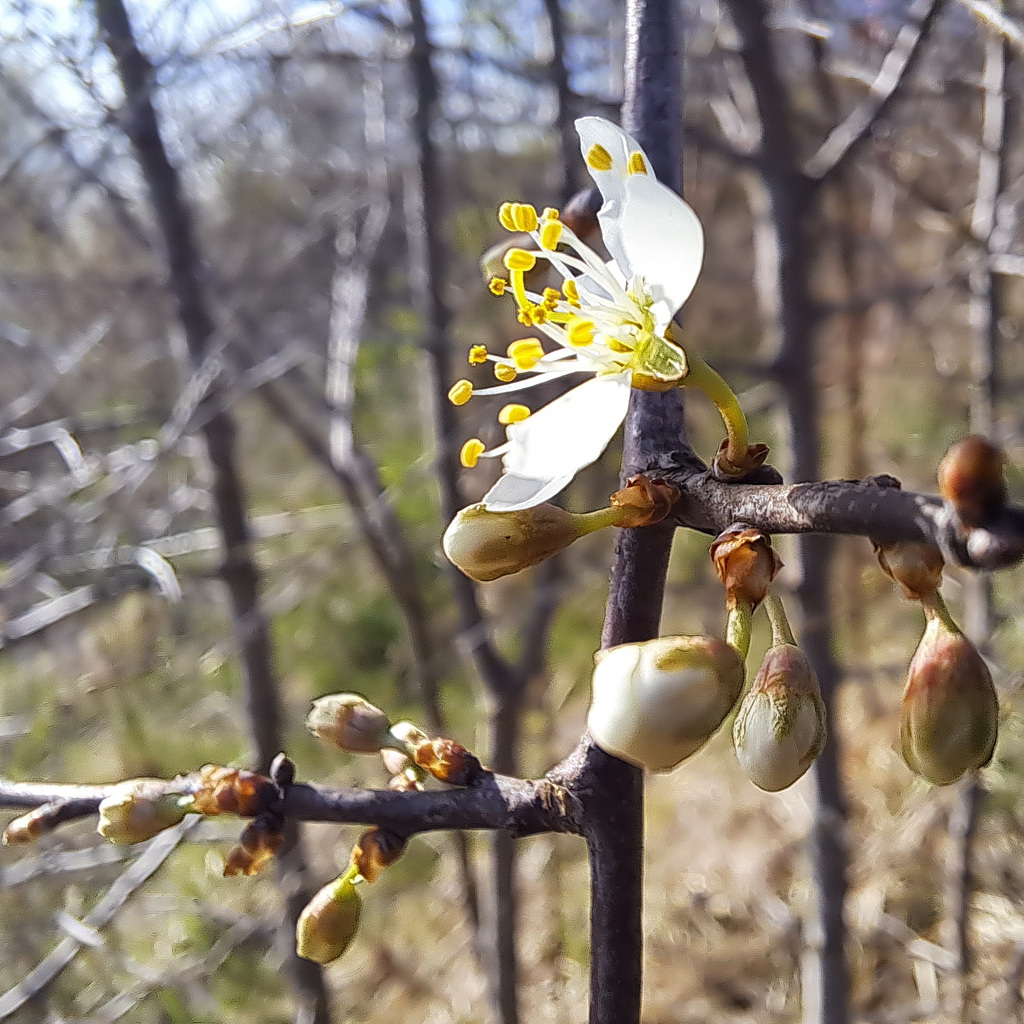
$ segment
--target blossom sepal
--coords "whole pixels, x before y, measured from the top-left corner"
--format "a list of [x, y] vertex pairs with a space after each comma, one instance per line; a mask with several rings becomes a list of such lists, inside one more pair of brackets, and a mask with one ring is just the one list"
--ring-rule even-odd
[[783, 566], [783, 562], [772, 546], [770, 537], [758, 529], [739, 522], [725, 530], [711, 543], [710, 554], [716, 572], [726, 591], [726, 604], [729, 611], [743, 604], [753, 610], [765, 599], [770, 585]]
[[655, 524], [665, 519], [672, 510], [680, 495], [678, 488], [662, 479], [649, 479], [641, 474], [629, 477], [625, 487], [613, 493], [610, 497], [610, 505], [620, 511], [619, 527], [637, 528]]
[[753, 784], [766, 791], [776, 792], [789, 787], [803, 775], [820, 753], [826, 740], [826, 712], [817, 678], [807, 658], [796, 645], [785, 643], [772, 646], [767, 652], [753, 684], [741, 702], [733, 727], [733, 741], [739, 765]]
[[712, 469], [713, 476], [721, 482], [739, 482], [748, 476], [764, 464], [770, 452], [770, 447], [763, 443], [749, 445], [746, 450], [746, 454], [738, 459], [731, 458], [729, 452], [729, 439], [725, 438], [722, 442], [713, 462]]
[[654, 772], [668, 771], [698, 751], [718, 729], [740, 696], [744, 679], [743, 664], [735, 649], [720, 639], [701, 636], [675, 636], [613, 647], [597, 655], [588, 727], [596, 744], [608, 753]]
[[885, 545], [872, 544], [881, 569], [890, 579], [899, 584], [907, 599], [920, 601], [933, 596], [941, 585], [944, 561], [940, 548], [928, 542], [910, 541]]
[[901, 707], [900, 724], [900, 742], [903, 758], [912, 771], [936, 785], [951, 785], [969, 771], [980, 769], [991, 760], [997, 739], [998, 725], [998, 700], [989, 669], [975, 647], [950, 618], [938, 594], [924, 604], [928, 618], [924, 634], [911, 662]]

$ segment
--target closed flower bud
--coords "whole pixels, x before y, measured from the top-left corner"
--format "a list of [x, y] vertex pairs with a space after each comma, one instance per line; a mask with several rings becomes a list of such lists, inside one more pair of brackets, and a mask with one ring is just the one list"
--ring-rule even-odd
[[770, 648], [766, 654], [752, 687], [742, 700], [733, 728], [733, 738], [738, 761], [745, 774], [759, 788], [771, 792], [782, 790], [796, 782], [807, 770], [821, 751], [826, 740], [825, 709], [817, 678], [807, 658], [797, 646], [784, 642]]
[[296, 928], [296, 945], [298, 956], [322, 964], [327, 964], [338, 958], [347, 950], [357, 931], [361, 909], [361, 899], [352, 880], [357, 870], [352, 868], [344, 875], [320, 889], [300, 915]]
[[408, 842], [407, 838], [391, 830], [374, 827], [363, 833], [352, 852], [351, 863], [362, 878], [371, 883], [375, 881], [383, 870], [399, 859], [404, 851]]
[[460, 744], [447, 738], [437, 738], [418, 746], [415, 751], [415, 763], [439, 781], [458, 786], [467, 786], [478, 780], [483, 773], [482, 765], [477, 757]]
[[390, 722], [386, 714], [357, 694], [331, 694], [315, 700], [307, 719], [307, 728], [320, 739], [333, 744], [343, 750], [355, 753], [376, 753], [387, 743]]
[[742, 604], [754, 609], [762, 602], [767, 594], [769, 586], [784, 564], [772, 547], [770, 537], [757, 529], [738, 524], [720, 534], [711, 545], [710, 553], [717, 575], [725, 587], [727, 607], [731, 610]]
[[168, 784], [165, 780], [145, 778], [125, 781], [114, 786], [109, 794], [99, 805], [98, 833], [111, 842], [121, 844], [133, 844], [149, 839], [166, 829], [179, 823], [192, 808], [192, 796], [168, 790]]
[[698, 636], [664, 637], [643, 643], [619, 645], [599, 654], [593, 677], [593, 695], [587, 723], [596, 744], [608, 753], [653, 771], [668, 771], [701, 748], [716, 731], [739, 697], [744, 681], [743, 663], [735, 650], [721, 639]]
[[942, 459], [938, 471], [939, 488], [943, 498], [951, 504], [963, 524], [969, 527], [985, 526], [997, 516], [1006, 501], [1007, 491], [1004, 475], [1004, 453], [981, 435], [970, 435], [955, 443]]
[[480, 503], [460, 510], [445, 532], [442, 543], [445, 554], [464, 574], [480, 582], [491, 581], [540, 563], [571, 544], [582, 535], [576, 516], [556, 506], [544, 504], [516, 512], [489, 512]]
[[901, 708], [900, 735], [902, 754], [907, 764], [914, 772], [937, 785], [951, 785], [967, 772], [984, 766], [991, 759], [997, 738], [998, 700], [989, 670], [978, 651], [947, 616], [927, 607], [928, 620], [924, 634], [911, 663]]
[[941, 584], [944, 561], [940, 550], [933, 544], [925, 542], [900, 542], [890, 545], [875, 545], [875, 552], [881, 568], [890, 578], [899, 584], [908, 599], [921, 600], [935, 593]]

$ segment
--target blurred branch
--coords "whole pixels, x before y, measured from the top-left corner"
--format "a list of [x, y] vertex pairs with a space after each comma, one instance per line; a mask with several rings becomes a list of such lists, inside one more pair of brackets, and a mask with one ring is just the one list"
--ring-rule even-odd
[[883, 60], [866, 99], [848, 115], [842, 123], [835, 127], [806, 165], [805, 172], [813, 179], [822, 180], [839, 167], [869, 135], [873, 127], [884, 117], [897, 96], [901, 86], [911, 74], [919, 60], [925, 42], [937, 18], [945, 6], [946, 0], [916, 0], [910, 10], [911, 21], [901, 27], [891, 48]]
[[1024, 28], [1016, 21], [1005, 14], [998, 6], [985, 0], [960, 0], [961, 4], [980, 20], [1003, 36], [1003, 38], [1017, 50], [1024, 54]]

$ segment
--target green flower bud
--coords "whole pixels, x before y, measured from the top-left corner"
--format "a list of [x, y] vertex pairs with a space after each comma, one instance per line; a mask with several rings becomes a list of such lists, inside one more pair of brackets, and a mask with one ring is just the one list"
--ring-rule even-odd
[[696, 752], [715, 733], [741, 694], [745, 672], [738, 652], [720, 639], [698, 636], [679, 636], [617, 646], [598, 654], [593, 679], [593, 696], [587, 724], [597, 745], [610, 754], [653, 771], [668, 771]]
[[489, 512], [480, 503], [460, 510], [445, 532], [442, 545], [447, 558], [469, 577], [481, 582], [491, 581], [540, 563], [566, 547], [583, 535], [577, 516], [553, 505], [543, 504], [517, 512]]
[[738, 761], [745, 774], [759, 788], [771, 792], [782, 790], [796, 782], [807, 770], [822, 750], [826, 738], [825, 709], [816, 675], [803, 652], [794, 644], [782, 643], [769, 649], [750, 690], [742, 700], [733, 728], [733, 739]]
[[356, 873], [356, 868], [351, 868], [346, 874], [320, 889], [301, 913], [296, 928], [296, 950], [300, 957], [321, 964], [327, 964], [337, 959], [347, 950], [357, 931], [361, 910], [361, 899], [352, 880]]
[[118, 844], [134, 844], [151, 838], [162, 831], [179, 823], [192, 808], [192, 796], [169, 790], [167, 780], [144, 778], [127, 781], [117, 784], [99, 806], [98, 832], [109, 841]]
[[385, 713], [371, 704], [358, 694], [329, 694], [316, 700], [307, 718], [307, 728], [320, 739], [333, 744], [343, 750], [355, 753], [375, 753], [387, 744], [390, 722]]
[[900, 736], [903, 759], [913, 771], [936, 785], [951, 785], [967, 772], [982, 767], [991, 760], [997, 738], [998, 700], [988, 667], [975, 647], [948, 616], [926, 606], [928, 620], [924, 634], [911, 663], [901, 709]]

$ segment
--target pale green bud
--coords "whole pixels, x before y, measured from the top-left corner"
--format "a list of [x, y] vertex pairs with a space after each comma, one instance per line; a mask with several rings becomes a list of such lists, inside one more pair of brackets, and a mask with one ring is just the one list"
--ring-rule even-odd
[[816, 675], [802, 651], [792, 644], [784, 643], [769, 648], [752, 687], [741, 702], [733, 728], [733, 739], [738, 761], [745, 774], [759, 788], [772, 793], [787, 788], [802, 776], [820, 753], [826, 740], [825, 709]]
[[307, 728], [320, 739], [333, 744], [343, 750], [355, 753], [375, 753], [387, 744], [390, 722], [385, 713], [357, 694], [346, 693], [328, 695], [315, 700], [307, 719]]
[[621, 645], [599, 653], [593, 677], [593, 696], [587, 724], [597, 745], [610, 754], [653, 771], [668, 771], [696, 752], [715, 733], [740, 696], [744, 680], [744, 668], [737, 651], [720, 639], [698, 636], [665, 637], [641, 643]]
[[99, 805], [98, 832], [109, 841], [118, 844], [133, 844], [149, 839], [166, 829], [179, 823], [192, 807], [192, 796], [168, 790], [167, 780], [144, 778], [118, 783]]
[[477, 504], [461, 510], [446, 529], [442, 542], [443, 550], [450, 561], [469, 577], [481, 582], [491, 581], [540, 563], [577, 540], [582, 534], [578, 517], [556, 506], [545, 504], [514, 512], [492, 512]]
[[357, 931], [361, 910], [361, 899], [352, 880], [357, 870], [352, 868], [344, 875], [320, 889], [301, 913], [296, 926], [296, 951], [300, 957], [321, 964], [327, 964], [337, 959], [347, 950]]
[[998, 700], [988, 667], [977, 650], [948, 617], [936, 613], [926, 606], [929, 617], [924, 634], [911, 663], [901, 708], [900, 727], [901, 750], [905, 761], [914, 772], [937, 785], [947, 785], [955, 782], [967, 772], [984, 766], [991, 759], [997, 738]]

